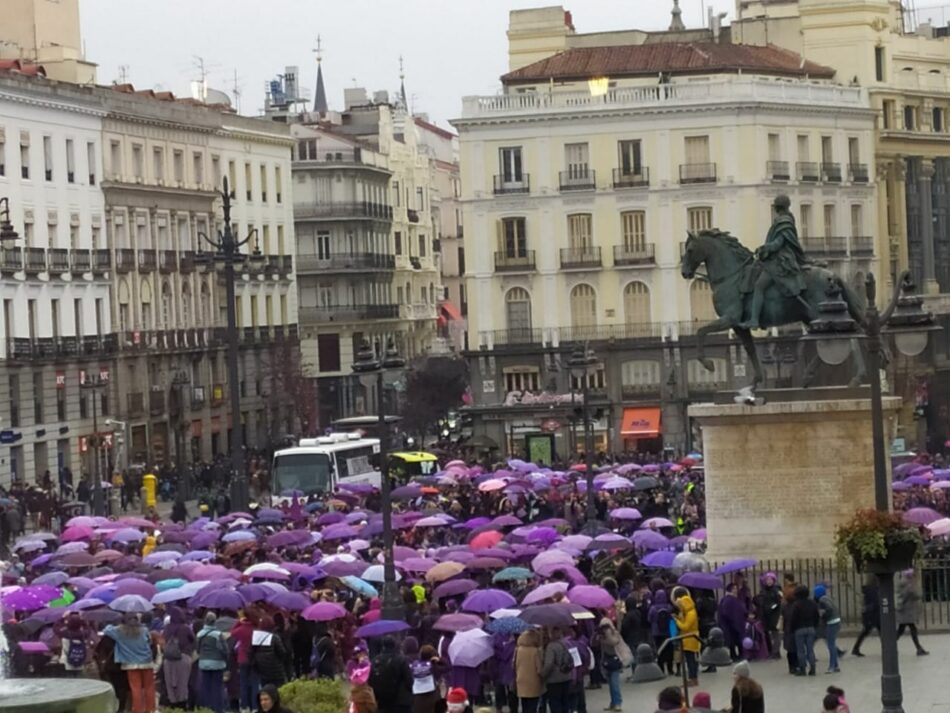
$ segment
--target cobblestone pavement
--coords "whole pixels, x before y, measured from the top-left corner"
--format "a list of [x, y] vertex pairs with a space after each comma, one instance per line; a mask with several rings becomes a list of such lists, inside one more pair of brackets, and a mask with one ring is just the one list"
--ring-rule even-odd
[[[879, 640], [871, 637], [862, 647], [863, 658], [855, 658], [848, 653], [841, 662], [841, 673], [826, 675], [827, 651], [822, 640], [816, 647], [818, 674], [814, 677], [795, 677], [788, 674], [785, 660], [751, 663], [752, 675], [764, 688], [767, 710], [773, 713], [819, 713], [825, 688], [832, 684], [844, 689], [852, 711], [856, 713], [870, 713], [881, 710], [880, 693], [881, 662]], [[917, 657], [909, 637], [905, 636], [899, 641], [901, 670], [904, 698], [903, 706], [906, 713], [950, 713], [950, 688], [947, 684], [950, 673], [947, 663], [950, 658], [950, 633], [921, 636], [922, 645], [931, 652], [929, 656]], [[624, 713], [655, 713], [657, 693], [666, 686], [681, 685], [681, 679], [672, 677], [662, 681], [636, 685], [625, 681], [622, 685]], [[720, 669], [716, 674], [700, 674], [699, 688], [690, 690], [691, 698], [696, 689], [711, 693], [713, 709], [719, 710], [729, 705], [732, 682], [731, 670]], [[587, 708], [590, 713], [598, 713], [609, 704], [609, 696], [605, 685], [602, 689], [587, 691]], [[854, 639], [843, 639], [838, 642], [850, 652]]]

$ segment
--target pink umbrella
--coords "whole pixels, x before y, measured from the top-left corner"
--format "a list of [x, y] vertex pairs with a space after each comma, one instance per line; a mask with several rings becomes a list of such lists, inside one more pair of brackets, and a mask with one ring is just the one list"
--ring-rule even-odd
[[522, 521], [515, 516], [509, 514], [501, 515], [495, 518], [490, 523], [495, 526], [508, 527], [518, 526], [522, 525]]
[[347, 613], [345, 607], [333, 602], [318, 602], [301, 611], [301, 616], [305, 619], [312, 621], [329, 621], [339, 619], [345, 617]]
[[941, 537], [950, 534], [950, 518], [943, 518], [931, 523], [926, 526], [930, 535], [934, 537]]
[[602, 587], [594, 585], [580, 585], [572, 588], [567, 594], [568, 598], [572, 603], [579, 604], [585, 607], [592, 608], [608, 609], [614, 605], [615, 601], [613, 597]]
[[572, 565], [566, 565], [562, 563], [555, 562], [550, 564], [544, 565], [537, 569], [536, 572], [539, 576], [546, 578], [558, 574], [566, 577], [571, 584], [575, 585], [588, 583], [586, 578], [577, 568]]
[[138, 517], [123, 517], [118, 520], [118, 524], [124, 527], [143, 528], [155, 529], [158, 526], [154, 522]]
[[474, 550], [480, 549], [493, 548], [503, 539], [503, 533], [496, 531], [486, 531], [478, 534], [469, 542], [469, 547]]
[[658, 529], [666, 527], [674, 527], [674, 523], [667, 518], [657, 517], [646, 519], [641, 525], [641, 529]]
[[903, 518], [905, 522], [920, 525], [926, 525], [941, 519], [942, 515], [938, 512], [930, 508], [924, 507], [910, 509], [903, 514]]
[[507, 485], [506, 481], [499, 479], [490, 479], [481, 483], [478, 487], [479, 491], [484, 492], [492, 492], [503, 489]]
[[549, 550], [539, 554], [532, 560], [531, 565], [532, 569], [537, 572], [539, 567], [551, 563], [558, 563], [570, 566], [574, 566], [574, 558], [569, 554], [563, 551], [557, 550]]
[[538, 586], [529, 592], [523, 599], [521, 603], [523, 605], [535, 604], [546, 600], [560, 594], [564, 594], [568, 589], [568, 583], [564, 582], [554, 582]]
[[68, 527], [62, 534], [61, 539], [62, 542], [72, 542], [80, 540], [86, 540], [91, 539], [94, 535], [94, 528], [87, 526], [77, 526]]
[[431, 516], [419, 519], [415, 521], [413, 526], [422, 528], [431, 527], [445, 527], [449, 524], [443, 517], [437, 516]]

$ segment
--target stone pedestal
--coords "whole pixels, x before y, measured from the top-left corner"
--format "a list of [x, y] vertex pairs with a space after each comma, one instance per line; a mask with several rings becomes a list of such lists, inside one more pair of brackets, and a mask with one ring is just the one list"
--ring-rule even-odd
[[[721, 561], [739, 557], [765, 559], [830, 557], [834, 555], [834, 527], [849, 517], [856, 508], [874, 507], [874, 482], [870, 398], [820, 398], [819, 390], [803, 392], [816, 396], [813, 400], [772, 401], [756, 406], [729, 404], [692, 404], [687, 412], [702, 427], [706, 490], [706, 508], [709, 561]], [[901, 398], [886, 396], [883, 400], [888, 445], [892, 439]]]

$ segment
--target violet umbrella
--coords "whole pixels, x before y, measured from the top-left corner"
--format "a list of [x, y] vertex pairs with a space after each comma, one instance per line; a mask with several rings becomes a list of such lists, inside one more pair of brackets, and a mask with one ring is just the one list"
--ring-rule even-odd
[[432, 628], [437, 631], [448, 632], [461, 632], [473, 629], [479, 629], [482, 625], [482, 618], [473, 614], [456, 613], [452, 614], [446, 614], [437, 619]]
[[120, 527], [143, 528], [154, 529], [157, 524], [144, 518], [132, 516], [127, 516], [119, 519], [117, 523]]
[[220, 536], [219, 533], [212, 531], [203, 531], [191, 539], [190, 546], [196, 549], [204, 549], [217, 542]]
[[475, 668], [494, 656], [493, 636], [479, 629], [474, 629], [466, 631], [460, 631], [448, 645], [448, 656], [452, 666], [458, 666]]
[[453, 551], [439, 557], [445, 561], [460, 563], [464, 565], [478, 557], [477, 552], [463, 551]]
[[145, 539], [145, 534], [138, 530], [131, 528], [125, 528], [116, 531], [107, 537], [106, 539], [111, 542], [128, 543], [135, 542], [139, 542]]
[[706, 528], [697, 528], [692, 531], [689, 535], [690, 538], [700, 540], [707, 540], [707, 532]]
[[326, 527], [321, 533], [323, 540], [327, 541], [331, 540], [350, 539], [354, 538], [359, 534], [356, 528], [345, 524], [337, 524]]
[[186, 554], [181, 558], [180, 562], [203, 561], [211, 561], [214, 557], [214, 553], [206, 550], [192, 550]]
[[365, 625], [358, 628], [355, 633], [359, 638], [372, 638], [389, 635], [405, 631], [410, 628], [406, 622], [393, 620], [380, 620]]
[[331, 511], [333, 512], [322, 513], [316, 520], [316, 524], [319, 526], [326, 526], [342, 522], [348, 517], [344, 513], [337, 511]]
[[265, 601], [275, 593], [261, 583], [250, 584], [239, 586], [236, 591], [249, 603]]
[[302, 610], [301, 614], [302, 618], [312, 621], [320, 621], [324, 622], [344, 618], [347, 613], [346, 609], [341, 605], [334, 602], [317, 602]]
[[586, 549], [589, 551], [615, 551], [632, 548], [632, 542], [623, 536], [615, 533], [605, 533], [594, 538]]
[[754, 559], [743, 558], [730, 561], [721, 565], [714, 570], [713, 574], [718, 575], [722, 575], [740, 571], [754, 566], [759, 562]]
[[67, 573], [60, 571], [54, 571], [40, 576], [34, 579], [32, 583], [35, 584], [43, 584], [55, 587], [60, 587], [69, 580], [69, 576]]
[[577, 604], [589, 608], [607, 609], [614, 606], [615, 602], [614, 598], [602, 587], [595, 585], [579, 585], [570, 589], [567, 593], [567, 597], [571, 603]]
[[58, 559], [59, 566], [70, 567], [91, 567], [98, 563], [98, 560], [92, 555], [86, 552], [72, 552]]
[[115, 596], [118, 598], [127, 595], [137, 595], [150, 600], [157, 592], [157, 588], [152, 584], [145, 581], [134, 579], [123, 579], [115, 582]]
[[61, 542], [71, 542], [91, 539], [94, 535], [94, 530], [92, 527], [75, 525], [75, 526], [67, 527], [63, 532], [60, 538]]
[[663, 550], [651, 552], [641, 559], [641, 564], [646, 567], [659, 568], [668, 568], [673, 565], [673, 561], [677, 553], [670, 550]]
[[70, 585], [82, 596], [87, 592], [95, 588], [98, 584], [92, 580], [86, 577], [71, 577], [66, 581]]
[[657, 517], [653, 517], [643, 521], [640, 527], [642, 529], [649, 529], [656, 530], [668, 527], [674, 527], [674, 523], [667, 518]]
[[537, 604], [551, 598], [565, 593], [568, 589], [568, 583], [564, 582], [553, 582], [538, 586], [528, 592], [522, 600], [521, 604], [526, 605]]
[[907, 484], [915, 486], [926, 486], [930, 484], [932, 480], [932, 478], [926, 475], [912, 475], [907, 478], [903, 481]]
[[478, 588], [478, 584], [472, 580], [468, 579], [457, 579], [444, 582], [436, 587], [432, 592], [432, 599], [437, 600], [444, 598], [466, 594]]
[[194, 596], [191, 602], [192, 606], [197, 607], [202, 607], [210, 609], [222, 609], [226, 610], [237, 611], [244, 608], [247, 603], [243, 596], [235, 590], [229, 589], [215, 589], [217, 590], [204, 591]]
[[288, 611], [300, 612], [307, 608], [311, 605], [311, 599], [306, 595], [299, 592], [274, 592], [266, 601], [270, 605], [276, 608]]
[[481, 550], [477, 553], [479, 557], [487, 557], [506, 560], [514, 559], [515, 555], [511, 550], [505, 549], [498, 547], [494, 547]]
[[327, 575], [332, 577], [357, 576], [361, 575], [366, 569], [367, 565], [363, 560], [351, 562], [343, 561], [335, 561], [329, 562], [322, 566]]
[[[485, 557], [477, 557], [465, 563], [466, 570], [472, 571], [501, 570], [507, 566], [507, 562], [499, 558]], [[465, 554], [463, 553], [455, 553], [458, 554]]]
[[558, 575], [564, 577], [572, 584], [587, 584], [588, 580], [577, 568], [572, 565], [566, 565], [562, 563], [555, 562], [541, 566], [535, 571], [538, 575], [545, 578], [550, 578]]
[[295, 546], [302, 546], [311, 542], [311, 533], [307, 530], [285, 530], [269, 536], [266, 541], [267, 545], [273, 548]]
[[573, 557], [566, 552], [559, 550], [548, 550], [537, 555], [531, 562], [531, 568], [537, 572], [541, 566], [553, 563], [558, 563], [564, 565], [573, 566], [575, 561]]
[[913, 486], [903, 481], [894, 481], [892, 484], [892, 490], [896, 492], [900, 492], [910, 490]]
[[481, 589], [470, 592], [460, 606], [461, 611], [487, 614], [498, 609], [514, 607], [516, 603], [515, 598], [507, 592], [497, 589]]
[[162, 537], [165, 543], [184, 544], [190, 543], [192, 539], [196, 536], [196, 533], [188, 531], [170, 531], [163, 533]]
[[657, 532], [652, 530], [639, 530], [632, 535], [633, 544], [644, 549], [656, 550], [663, 549], [669, 546], [669, 539]]
[[638, 520], [642, 518], [640, 511], [635, 508], [629, 507], [619, 507], [621, 508], [616, 508], [609, 513], [611, 518], [618, 520], [630, 520], [628, 521]]
[[236, 530], [226, 534], [222, 537], [222, 541], [230, 543], [233, 542], [249, 541], [258, 539], [256, 533], [248, 530]]
[[525, 540], [529, 543], [536, 543], [548, 548], [556, 541], [560, 539], [560, 535], [557, 530], [551, 527], [536, 527], [527, 534]]
[[421, 486], [414, 484], [403, 486], [393, 489], [390, 494], [393, 499], [401, 500], [402, 499], [410, 499], [418, 497], [422, 494]]
[[394, 561], [399, 562], [406, 559], [419, 557], [418, 551], [410, 547], [397, 545], [393, 547], [393, 555]]
[[698, 572], [687, 572], [680, 576], [677, 583], [683, 586], [696, 589], [713, 590], [723, 589], [724, 585], [722, 579], [713, 574]]
[[399, 564], [406, 572], [423, 573], [427, 572], [437, 564], [434, 560], [416, 557], [403, 559]]
[[169, 561], [176, 561], [182, 557], [181, 553], [169, 550], [164, 550], [162, 551], [155, 551], [145, 556], [142, 560], [144, 564], [152, 566], [161, 564], [161, 563]]
[[460, 529], [467, 529], [471, 530], [490, 524], [492, 521], [492, 518], [480, 516], [478, 517], [471, 518], [463, 523], [459, 523], [456, 527]]
[[94, 528], [98, 526], [96, 518], [89, 516], [75, 516], [67, 521], [65, 524], [68, 529], [75, 526], [82, 527]]
[[[34, 611], [43, 608], [51, 601], [59, 596], [59, 591], [54, 589], [55, 594], [51, 596], [44, 592], [23, 588], [0, 597], [0, 605], [5, 610], [9, 612], [24, 611]], [[42, 587], [46, 585], [38, 585]]]
[[918, 525], [927, 525], [940, 519], [942, 516], [939, 512], [927, 507], [919, 507], [908, 510], [902, 514], [905, 522]]

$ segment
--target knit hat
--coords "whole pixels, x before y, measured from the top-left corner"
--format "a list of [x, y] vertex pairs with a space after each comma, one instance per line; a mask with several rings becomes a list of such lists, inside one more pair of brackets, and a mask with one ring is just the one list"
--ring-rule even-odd
[[700, 708], [711, 709], [711, 697], [709, 693], [700, 691], [695, 694], [692, 703], [692, 708]]
[[733, 674], [741, 678], [750, 678], [751, 674], [750, 668], [748, 662], [743, 660], [738, 662], [733, 668]]
[[827, 592], [827, 587], [823, 584], [819, 584], [815, 586], [814, 591], [815, 598], [819, 599], [823, 597]]
[[468, 705], [468, 697], [466, 691], [462, 688], [457, 687], [449, 690], [446, 698], [447, 706], [448, 713], [462, 713]]

